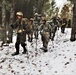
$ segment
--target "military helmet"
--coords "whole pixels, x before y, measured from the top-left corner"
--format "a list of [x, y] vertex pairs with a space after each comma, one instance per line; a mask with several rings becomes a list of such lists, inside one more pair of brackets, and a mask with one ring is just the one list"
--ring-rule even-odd
[[41, 17], [43, 15], [40, 14], [37, 16]]
[[33, 14], [36, 15], [38, 16], [38, 13]]
[[44, 22], [46, 22], [46, 19], [41, 20]]
[[23, 13], [21, 12], [17, 12], [16, 15], [23, 16]]
[[32, 21], [35, 19], [31, 18], [29, 19]]

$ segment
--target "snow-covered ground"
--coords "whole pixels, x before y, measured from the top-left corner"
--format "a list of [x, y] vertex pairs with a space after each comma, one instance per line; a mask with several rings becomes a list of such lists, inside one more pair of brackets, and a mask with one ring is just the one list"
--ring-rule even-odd
[[72, 42], [68, 39], [70, 39], [71, 29], [66, 29], [65, 32], [65, 34], [62, 34], [59, 29], [56, 34], [55, 40], [53, 43], [50, 39], [48, 46], [48, 52], [44, 53], [40, 48], [42, 47], [42, 43], [40, 38], [39, 36], [39, 40], [37, 42], [37, 50], [36, 47], [36, 40], [34, 39], [32, 43], [32, 44], [27, 41], [27, 43], [26, 41], [27, 45], [28, 53], [26, 54], [22, 54], [22, 50], [23, 50], [21, 46], [20, 49], [20, 54], [16, 56], [11, 56], [12, 53], [15, 52], [15, 48], [14, 46], [15, 38], [14, 36], [14, 42], [9, 45], [10, 46], [4, 46], [1, 48], [0, 46], [0, 75], [76, 75], [76, 41]]

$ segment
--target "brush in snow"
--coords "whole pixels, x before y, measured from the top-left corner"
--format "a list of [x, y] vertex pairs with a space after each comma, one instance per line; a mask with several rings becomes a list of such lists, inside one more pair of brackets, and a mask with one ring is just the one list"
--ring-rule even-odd
[[4, 46], [8, 46], [10, 45], [6, 43], [2, 43], [0, 47]]
[[68, 42], [70, 40], [68, 39], [64, 39], [63, 43], [64, 42]]

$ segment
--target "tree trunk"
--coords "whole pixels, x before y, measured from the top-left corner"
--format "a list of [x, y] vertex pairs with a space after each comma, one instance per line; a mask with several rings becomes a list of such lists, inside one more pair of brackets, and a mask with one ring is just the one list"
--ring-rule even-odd
[[71, 36], [70, 40], [73, 41], [75, 41], [76, 37], [75, 38], [76, 28], [76, 0], [73, 0], [74, 5], [73, 10], [73, 20], [72, 25]]
[[1, 39], [3, 42], [4, 44], [6, 41], [6, 4], [5, 6], [6, 0], [2, 0], [2, 26], [1, 24], [2, 29], [2, 33], [1, 34], [2, 38]]
[[[15, 9], [14, 11], [15, 4], [14, 0], [12, 0], [11, 4], [10, 17], [10, 24], [13, 24], [14, 20], [14, 15]], [[8, 24], [7, 29], [8, 27], [8, 33], [9, 31], [8, 36], [8, 43], [12, 43], [13, 34], [13, 30]]]
[[6, 22], [6, 4], [5, 6], [6, 1], [4, 0], [2, 0], [2, 27], [5, 28]]

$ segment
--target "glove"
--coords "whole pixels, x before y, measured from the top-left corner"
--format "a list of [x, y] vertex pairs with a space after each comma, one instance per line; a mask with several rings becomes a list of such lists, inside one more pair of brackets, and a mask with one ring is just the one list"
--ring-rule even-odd
[[59, 26], [58, 29], [59, 31]]
[[8, 25], [12, 28], [14, 28], [14, 25], [12, 24]]
[[43, 32], [43, 31], [42, 29], [40, 32], [41, 36]]

